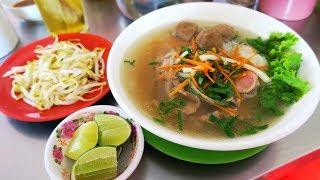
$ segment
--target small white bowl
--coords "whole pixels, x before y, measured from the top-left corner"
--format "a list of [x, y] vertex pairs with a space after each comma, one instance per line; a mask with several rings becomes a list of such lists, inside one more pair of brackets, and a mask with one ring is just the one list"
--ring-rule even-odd
[[[68, 132], [71, 128], [64, 129], [63, 134], [61, 130], [64, 123], [68, 122], [72, 122], [76, 119], [80, 117], [87, 117], [85, 116], [91, 113], [103, 113], [114, 114], [116, 113], [120, 116], [129, 119], [129, 117], [121, 108], [113, 106], [105, 105], [98, 105], [85, 108], [77, 111], [67, 117], [62, 121], [58, 125], [53, 131], [50, 136], [45, 147], [44, 160], [45, 167], [48, 174], [51, 179], [69, 179], [70, 177], [71, 169], [74, 161], [68, 158], [63, 155], [68, 143], [70, 140], [70, 134], [68, 138], [62, 138], [67, 136], [70, 131]], [[143, 153], [144, 147], [144, 138], [143, 133], [141, 128], [135, 121], [131, 121], [132, 130], [131, 139], [124, 144], [122, 151], [119, 157], [118, 171], [120, 167], [120, 174], [115, 178], [118, 180], [124, 180], [128, 178], [134, 171], [137, 167], [141, 159]], [[55, 155], [52, 154], [55, 148]], [[61, 138], [57, 138], [58, 133]], [[85, 121], [85, 118], [81, 121]], [[71, 132], [74, 132], [74, 128]]]
[[[292, 133], [308, 120], [314, 111], [320, 99], [320, 69], [318, 61], [314, 53], [307, 43], [295, 32], [290, 28], [276, 19], [256, 11], [243, 7], [227, 4], [207, 2], [199, 3], [187, 3], [166, 7], [152, 12], [138, 19], [128, 26], [118, 37], [115, 41], [110, 51], [107, 64], [108, 80], [112, 93], [119, 104], [122, 108], [144, 128], [150, 132], [162, 138], [172, 142], [186, 146], [200, 149], [224, 151], [239, 150], [252, 148], [272, 143]], [[125, 82], [120, 79], [122, 73], [121, 68], [126, 50], [131, 47], [138, 39], [143, 38], [151, 31], [172, 24], [176, 23], [183, 20], [189, 20], [228, 24], [235, 27], [255, 33], [263, 38], [267, 38], [270, 32], [276, 31], [285, 32], [289, 32], [294, 34], [300, 39], [294, 49], [302, 54], [303, 61], [299, 72], [300, 76], [309, 82], [311, 88], [300, 100], [289, 107], [286, 112], [276, 124], [261, 132], [254, 135], [218, 140], [207, 139], [188, 136], [178, 133], [160, 125], [144, 114], [135, 104], [128, 95], [124, 87]]]
[[21, 7], [14, 7], [12, 6], [21, 0], [1, 0], [1, 3], [4, 9], [10, 13], [26, 21], [42, 21], [42, 17], [36, 5], [32, 5]]

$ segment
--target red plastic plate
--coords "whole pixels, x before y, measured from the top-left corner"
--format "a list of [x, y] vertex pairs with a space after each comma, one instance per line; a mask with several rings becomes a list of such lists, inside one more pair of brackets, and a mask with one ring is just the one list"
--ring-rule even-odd
[[[27, 61], [37, 58], [34, 52], [35, 47], [39, 45], [45, 46], [52, 43], [55, 39], [52, 37], [46, 37], [46, 38], [36, 41], [26, 46], [21, 48], [11, 55], [0, 67], [0, 111], [11, 118], [22, 121], [33, 122], [41, 122], [57, 120], [61, 118], [65, 117], [74, 112], [85, 107], [92, 105], [104, 96], [110, 91], [109, 86], [104, 87], [101, 94], [99, 96], [99, 91], [90, 93], [85, 95], [86, 98], [91, 98], [97, 96], [94, 100], [86, 102], [79, 101], [73, 104], [69, 105], [58, 106], [54, 106], [48, 110], [41, 111], [36, 108], [29, 105], [22, 100], [17, 101], [11, 97], [11, 85], [12, 79], [8, 77], [4, 78], [2, 77], [4, 73], [11, 69], [11, 67], [25, 65]], [[106, 49], [103, 55], [103, 58], [106, 63], [110, 49], [112, 45], [109, 41], [99, 36], [91, 34], [73, 33], [69, 34], [65, 34], [59, 35], [59, 40], [72, 40], [76, 39], [80, 41], [87, 49], [92, 50], [97, 47], [105, 48]], [[106, 73], [104, 77], [106, 80]]]

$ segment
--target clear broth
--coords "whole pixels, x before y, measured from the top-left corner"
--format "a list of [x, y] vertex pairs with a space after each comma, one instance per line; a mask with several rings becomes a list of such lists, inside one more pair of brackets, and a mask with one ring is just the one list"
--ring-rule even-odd
[[[142, 113], [143, 113], [151, 118], [158, 116], [157, 107], [155, 102], [159, 102], [165, 97], [166, 93], [164, 89], [164, 81], [160, 81], [156, 80], [157, 76], [156, 70], [149, 65], [149, 63], [155, 60], [160, 56], [165, 54], [172, 49], [177, 47], [179, 48], [189, 43], [187, 43], [179, 40], [172, 36], [174, 25], [170, 25], [150, 32], [140, 39], [136, 41], [132, 47], [125, 53], [125, 59], [133, 59], [136, 61], [134, 66], [124, 62], [121, 68], [122, 74], [121, 79], [124, 84], [125, 89], [130, 98]], [[164, 126], [175, 131], [189, 136], [193, 136], [203, 138], [216, 138], [218, 139], [227, 138], [225, 134], [213, 124], [203, 119], [203, 116], [211, 113], [216, 109], [203, 102], [202, 101], [200, 107], [196, 113], [188, 116], [184, 115], [184, 122], [183, 133], [178, 130], [176, 117], [174, 116], [169, 117]], [[252, 116], [257, 111], [258, 105], [258, 100], [256, 96], [255, 98], [245, 99], [239, 109], [239, 114], [244, 118], [246, 122], [249, 122], [255, 125], [260, 125], [269, 124], [269, 128], [277, 119], [267, 118], [258, 121]], [[236, 28], [240, 37], [256, 37], [255, 34]], [[201, 23], [197, 22], [197, 24], [209, 24], [207, 23]], [[210, 23], [212, 26], [216, 24]]]

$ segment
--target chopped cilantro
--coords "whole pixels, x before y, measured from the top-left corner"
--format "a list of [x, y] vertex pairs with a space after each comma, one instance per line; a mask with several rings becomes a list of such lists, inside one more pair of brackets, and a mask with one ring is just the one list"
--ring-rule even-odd
[[236, 119], [233, 117], [229, 117], [222, 119], [217, 118], [217, 117], [212, 114], [211, 114], [209, 118], [209, 122], [210, 121], [217, 125], [219, 129], [223, 130], [223, 131], [228, 137], [232, 138], [236, 135], [235, 134], [233, 131], [233, 126], [235, 122]]
[[205, 49], [201, 49], [198, 51], [199, 55], [205, 54], [207, 51]]
[[195, 78], [197, 82], [200, 86], [205, 83], [205, 79], [208, 78], [202, 73], [197, 72], [194, 77], [195, 77]]
[[183, 127], [184, 123], [183, 117], [181, 109], [178, 109], [177, 112], [177, 119], [178, 129], [181, 131], [183, 131]]
[[136, 61], [133, 59], [131, 60], [124, 60], [124, 63], [127, 63], [133, 66], [134, 66], [134, 65]]
[[204, 90], [204, 94], [211, 98], [220, 102], [224, 104], [233, 96], [234, 92], [232, 87], [230, 83], [228, 82], [225, 83], [221, 80], [217, 80], [216, 83], [209, 86], [205, 89]]
[[181, 52], [182, 53], [186, 51], [188, 51], [189, 54], [192, 54], [192, 50], [188, 47], [182, 47]]
[[202, 85], [202, 82], [203, 84], [204, 78], [200, 76], [197, 78], [197, 83], [200, 85]]
[[164, 99], [160, 102], [158, 107], [158, 111], [160, 115], [167, 115], [171, 113], [176, 109], [179, 109], [186, 105], [184, 104], [186, 103], [185, 100], [184, 100], [180, 98], [175, 98], [171, 99]]
[[156, 61], [152, 61], [148, 63], [149, 66], [154, 67], [158, 65], [160, 63]]
[[159, 104], [158, 109], [158, 113], [160, 116], [160, 118], [152, 118], [156, 121], [160, 123], [160, 122], [164, 122], [160, 124], [164, 124], [166, 116], [170, 115], [174, 113], [176, 115], [177, 119], [177, 126], [180, 131], [183, 131], [183, 117], [181, 109], [185, 106], [185, 100], [180, 98], [174, 98], [172, 99], [163, 99]]
[[211, 114], [209, 118], [209, 121], [213, 122], [216, 126], [224, 132], [228, 137], [232, 138], [236, 136], [237, 135], [242, 136], [254, 134], [258, 133], [258, 132], [267, 128], [268, 128], [268, 125], [254, 125], [245, 121], [240, 120], [236, 117], [227, 117], [219, 119], [215, 115]]
[[184, 57], [188, 57], [187, 58], [192, 54], [192, 50], [190, 48], [186, 47], [182, 47], [181, 50], [181, 54], [185, 52], [186, 51], [189, 53]]

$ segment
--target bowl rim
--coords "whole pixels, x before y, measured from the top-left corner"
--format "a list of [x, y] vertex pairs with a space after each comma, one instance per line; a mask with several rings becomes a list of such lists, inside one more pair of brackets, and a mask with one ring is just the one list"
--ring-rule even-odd
[[[252, 15], [258, 16], [263, 19], [270, 21], [278, 26], [276, 27], [280, 29], [281, 28], [296, 35], [299, 39], [299, 44], [300, 44], [307, 49], [310, 60], [308, 62], [312, 64], [315, 71], [313, 72], [320, 76], [320, 66], [314, 53], [310, 47], [302, 38], [302, 37], [289, 27], [277, 20], [260, 12], [247, 8], [229, 4], [222, 3], [202, 2], [195, 2], [191, 3], [185, 3], [162, 8], [147, 14], [130, 24], [117, 38], [114, 42], [109, 54], [107, 67], [108, 75], [107, 75], [110, 88], [114, 97], [120, 106], [144, 128], [158, 136], [169, 141], [186, 146], [200, 149], [224, 151], [248, 149], [269, 144], [281, 139], [295, 131], [297, 129], [308, 120], [315, 110], [320, 99], [320, 83], [314, 83], [315, 85], [302, 99], [308, 95], [307, 99], [309, 104], [309, 107], [303, 111], [304, 114], [302, 118], [295, 121], [296, 123], [286, 124], [286, 128], [279, 130], [274, 134], [269, 133], [269, 135], [263, 132], [269, 132], [271, 128], [260, 133], [258, 140], [251, 137], [258, 137], [257, 134], [241, 138], [241, 142], [238, 142], [240, 138], [233, 138], [238, 140], [236, 141], [228, 141], [228, 143], [220, 141], [189, 137], [180, 134], [154, 124], [151, 119], [138, 110], [129, 99], [129, 97], [122, 97], [122, 95], [128, 95], [127, 93], [123, 93], [123, 88], [120, 84], [118, 75], [115, 71], [114, 64], [120, 60], [116, 58], [120, 52], [117, 50], [118, 46], [122, 46], [130, 33], [134, 32], [138, 34], [140, 32], [134, 28], [137, 26], [143, 24], [145, 20], [148, 21], [152, 17], [158, 17], [162, 15], [166, 15], [167, 11], [174, 11], [179, 12], [183, 10], [195, 8], [224, 8], [235, 11], [245, 12], [247, 16]], [[159, 27], [162, 23], [157, 22]], [[255, 142], [248, 141], [250, 140], [255, 140]], [[277, 124], [278, 124], [282, 121], [280, 120]]]
[[[128, 114], [123, 111], [120, 107], [109, 105], [96, 105], [94, 106], [90, 106], [79, 110], [73, 113], [62, 120], [55, 128], [50, 135], [47, 141], [45, 148], [44, 159], [44, 163], [46, 171], [50, 179], [61, 179], [61, 177], [57, 177], [50, 169], [49, 167], [49, 163], [48, 159], [51, 158], [51, 146], [54, 141], [55, 137], [56, 138], [55, 134], [56, 130], [62, 126], [62, 124], [73, 119], [79, 115], [87, 112], [91, 112], [112, 111], [117, 112], [122, 115], [125, 115], [125, 117], [129, 118]], [[141, 160], [143, 154], [144, 148], [144, 137], [142, 129], [140, 125], [133, 120], [131, 122], [136, 128], [136, 138], [137, 136], [135, 152], [127, 168], [119, 175], [114, 179], [119, 180], [124, 180], [128, 179], [135, 170], [139, 164]]]
[[[16, 4], [14, 3], [10, 3], [6, 1], [1, 1], [0, 4], [5, 8], [9, 10], [21, 10], [25, 9], [34, 8], [34, 7], [38, 9], [39, 8], [37, 8], [35, 3], [27, 6], [17, 7], [12, 7], [14, 6], [10, 4]], [[19, 2], [21, 1], [16, 1]]]

